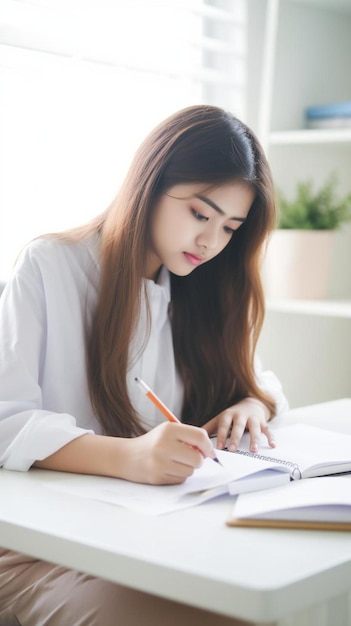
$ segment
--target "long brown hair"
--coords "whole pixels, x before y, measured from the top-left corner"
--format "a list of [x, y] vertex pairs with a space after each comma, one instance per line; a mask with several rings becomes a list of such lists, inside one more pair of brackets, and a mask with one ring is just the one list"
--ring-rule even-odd
[[171, 273], [171, 318], [176, 364], [184, 384], [183, 422], [201, 425], [221, 411], [247, 396], [259, 398], [274, 412], [274, 404], [271, 398], [259, 389], [256, 382], [253, 363], [256, 344], [264, 319], [264, 301], [260, 275], [260, 262], [264, 244], [275, 223], [275, 207], [273, 186], [269, 167], [260, 144], [250, 129], [231, 114], [217, 107], [201, 105], [186, 108], [165, 120], [148, 135], [136, 153], [118, 196], [108, 209], [88, 226], [80, 230], [81, 236], [99, 230], [101, 238], [101, 282], [97, 305], [87, 340], [87, 364], [89, 388], [93, 407], [106, 433], [118, 436], [133, 436], [143, 432], [138, 416], [129, 399], [126, 381], [130, 341], [138, 319], [143, 282], [143, 276], [150, 240], [150, 217], [157, 200], [173, 185], [192, 182], [214, 185], [243, 180], [253, 188], [255, 196], [246, 221], [233, 235], [231, 241], [217, 257], [182, 278]]

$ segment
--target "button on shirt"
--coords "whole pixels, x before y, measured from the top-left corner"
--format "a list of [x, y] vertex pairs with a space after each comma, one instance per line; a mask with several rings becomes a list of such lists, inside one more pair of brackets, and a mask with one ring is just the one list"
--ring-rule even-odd
[[[99, 263], [99, 240], [97, 235], [83, 241], [68, 243], [54, 238], [36, 239], [23, 252], [0, 300], [0, 465], [7, 469], [26, 470], [36, 461], [47, 457], [72, 440], [88, 432], [99, 434], [103, 431], [90, 403], [86, 374], [85, 335], [86, 324], [91, 320], [96, 303], [100, 272]], [[163, 267], [157, 283], [146, 279], [145, 285], [150, 305], [151, 320], [150, 331], [146, 342], [147, 311], [145, 297], [142, 298], [140, 317], [130, 348], [127, 384], [131, 400], [145, 428], [150, 429], [165, 419], [136, 385], [134, 377], [141, 377], [170, 408], [173, 413], [180, 415], [183, 396], [183, 386], [175, 366], [171, 326], [169, 316], [170, 292], [170, 278], [167, 270]], [[257, 359], [257, 377], [259, 385], [273, 396], [281, 413], [287, 406], [279, 381], [271, 372], [263, 372]]]

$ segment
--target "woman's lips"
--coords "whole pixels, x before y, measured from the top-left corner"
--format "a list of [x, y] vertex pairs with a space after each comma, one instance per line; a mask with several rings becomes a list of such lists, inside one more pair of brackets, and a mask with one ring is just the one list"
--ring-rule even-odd
[[187, 252], [184, 252], [184, 255], [188, 261], [190, 263], [195, 266], [197, 266], [201, 264], [204, 260], [204, 259], [200, 257]]

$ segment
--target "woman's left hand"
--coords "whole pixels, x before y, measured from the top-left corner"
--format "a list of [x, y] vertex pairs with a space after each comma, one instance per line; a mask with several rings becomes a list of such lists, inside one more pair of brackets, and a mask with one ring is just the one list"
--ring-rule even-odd
[[217, 435], [217, 441], [216, 448], [221, 449], [227, 446], [229, 451], [236, 451], [243, 435], [246, 430], [250, 433], [250, 452], [258, 452], [262, 432], [266, 437], [270, 447], [275, 447], [275, 443], [273, 435], [268, 427], [267, 423], [270, 418], [270, 413], [268, 408], [260, 401], [254, 398], [248, 398], [242, 400], [233, 406], [228, 408], [212, 419], [204, 425], [209, 435]]

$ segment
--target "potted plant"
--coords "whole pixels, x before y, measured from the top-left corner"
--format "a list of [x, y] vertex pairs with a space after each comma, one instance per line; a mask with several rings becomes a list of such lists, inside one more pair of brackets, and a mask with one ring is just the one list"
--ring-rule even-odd
[[268, 243], [266, 256], [263, 266], [263, 276], [267, 298], [279, 299], [286, 298], [317, 299], [327, 298], [329, 272], [334, 232], [344, 223], [351, 219], [351, 193], [339, 199], [336, 192], [337, 176], [333, 173], [321, 188], [315, 192], [311, 181], [298, 182], [295, 197], [289, 201], [282, 192], [278, 190], [278, 209], [279, 213], [277, 229]]

